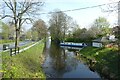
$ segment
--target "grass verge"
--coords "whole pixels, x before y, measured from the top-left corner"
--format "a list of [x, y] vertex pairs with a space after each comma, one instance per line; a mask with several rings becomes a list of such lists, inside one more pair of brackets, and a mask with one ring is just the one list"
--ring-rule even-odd
[[[8, 43], [15, 43], [15, 40], [0, 40], [0, 44], [8, 44]], [[22, 41], [19, 41], [19, 42], [22, 42]], [[23, 41], [25, 41], [23, 40]]]
[[[100, 71], [101, 73], [101, 71], [109, 74], [109, 76], [112, 72], [112, 77], [114, 74], [114, 77], [119, 77], [120, 74], [118, 73], [119, 69], [118, 64], [119, 63], [118, 59], [119, 61], [118, 50], [117, 48], [100, 48], [90, 47], [87, 47], [83, 48], [81, 51], [80, 49], [80, 54], [82, 54], [88, 58], [93, 59], [95, 59], [97, 62], [95, 66], [96, 70], [98, 70], [98, 73]], [[108, 67], [106, 68], [107, 72], [105, 72], [105, 67]]]
[[0, 40], [0, 44], [7, 43], [11, 43], [15, 41], [13, 40]]
[[21, 54], [18, 54], [15, 56], [10, 57], [9, 54], [9, 52], [2, 52], [2, 65], [3, 63], [2, 67], [3, 71], [2, 69], [3, 74], [3, 78], [41, 78], [45, 79], [45, 75], [42, 70], [41, 65], [44, 59], [44, 57], [42, 53], [43, 52], [44, 44], [45, 43], [41, 42], [40, 43], [29, 49], [20, 53]]

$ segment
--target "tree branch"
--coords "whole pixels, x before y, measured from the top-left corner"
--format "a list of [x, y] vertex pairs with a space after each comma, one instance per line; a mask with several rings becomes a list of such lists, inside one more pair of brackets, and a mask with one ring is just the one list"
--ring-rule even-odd
[[23, 18], [21, 24], [22, 24], [28, 20], [32, 23], [33, 21], [33, 19], [29, 18]]
[[14, 18], [14, 17], [10, 15], [6, 15], [1, 18], [2, 19], [3, 19], [7, 17]]
[[[4, 0], [3, 0], [5, 4], [6, 4], [8, 8], [14, 12], [13, 6], [9, 6], [11, 5], [12, 5], [11, 1], [9, 0], [10, 2], [11, 3], [8, 3]], [[10, 5], [9, 5], [9, 4], [10, 4]]]
[[14, 8], [11, 1], [9, 0], [11, 2], [9, 3], [14, 13]]

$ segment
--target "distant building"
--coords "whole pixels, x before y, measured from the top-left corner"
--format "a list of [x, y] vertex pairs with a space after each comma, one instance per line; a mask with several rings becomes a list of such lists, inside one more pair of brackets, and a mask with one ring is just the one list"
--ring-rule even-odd
[[[108, 35], [110, 36], [106, 36], [96, 39], [95, 38], [92, 42], [92, 46], [95, 47], [103, 47], [103, 46], [116, 41], [117, 40], [114, 35]], [[108, 44], [103, 44], [106, 43]]]
[[103, 46], [102, 43], [101, 39], [103, 38], [99, 38], [92, 41], [92, 46], [95, 47], [102, 47]]
[[110, 35], [109, 38], [110, 41], [116, 41], [115, 35]]
[[120, 38], [120, 34], [119, 36], [120, 32], [120, 26], [116, 26], [112, 28], [112, 32], [115, 36], [116, 38]]

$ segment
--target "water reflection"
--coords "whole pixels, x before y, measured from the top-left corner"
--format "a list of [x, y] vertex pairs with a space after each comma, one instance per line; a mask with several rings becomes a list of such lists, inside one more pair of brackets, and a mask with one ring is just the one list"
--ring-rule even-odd
[[66, 55], [65, 54], [65, 50], [61, 49], [60, 47], [53, 43], [51, 43], [50, 49], [50, 53], [52, 54], [49, 54], [52, 59], [51, 63], [52, 61], [53, 63], [53, 68], [54, 68], [58, 71], [64, 69], [65, 65], [65, 61]]
[[46, 55], [46, 59], [43, 65], [43, 68], [45, 72], [49, 77], [66, 78], [99, 78], [98, 74], [94, 72], [90, 71], [89, 67], [88, 67], [81, 62], [75, 58], [75, 55], [73, 51], [69, 51], [69, 50], [65, 48], [61, 48], [60, 46], [55, 44], [52, 42], [49, 41], [49, 39], [46, 43], [45, 53]]
[[73, 51], [79, 50], [78, 51], [82, 49], [82, 47], [72, 47], [64, 46], [60, 46], [61, 48], [66, 49], [70, 51], [72, 50]]

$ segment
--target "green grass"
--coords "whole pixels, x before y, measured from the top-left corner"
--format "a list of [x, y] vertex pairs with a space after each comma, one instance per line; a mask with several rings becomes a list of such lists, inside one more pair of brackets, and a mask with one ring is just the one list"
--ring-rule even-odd
[[0, 44], [9, 43], [11, 43], [15, 41], [13, 40], [0, 40]]
[[44, 59], [44, 57], [42, 53], [43, 53], [44, 43], [42, 42], [39, 44], [38, 44], [31, 48], [27, 50], [22, 52], [23, 53], [18, 54], [15, 56], [10, 57], [8, 52], [2, 52], [2, 56], [3, 66], [2, 64], [3, 70], [0, 71], [4, 73], [3, 78], [11, 78], [9, 77], [16, 78], [41, 78], [45, 79], [45, 75], [42, 70], [41, 65]]
[[87, 47], [83, 48], [81, 51], [80, 49], [80, 54], [82, 54], [88, 58], [95, 59], [97, 61], [96, 68], [97, 69], [99, 70], [100, 69], [104, 68], [106, 65], [109, 69], [109, 71], [107, 72], [113, 73], [118, 76], [119, 75], [120, 75], [119, 73], [118, 75], [118, 68], [119, 70], [118, 65], [118, 58], [119, 60], [118, 55], [118, 49], [116, 48], [100, 48], [90, 47]]
[[[13, 43], [16, 41], [14, 40], [0, 40], [0, 44], [2, 44]], [[22, 40], [20, 41], [18, 42], [22, 42]], [[24, 41], [25, 40], [23, 40], [23, 41]]]

